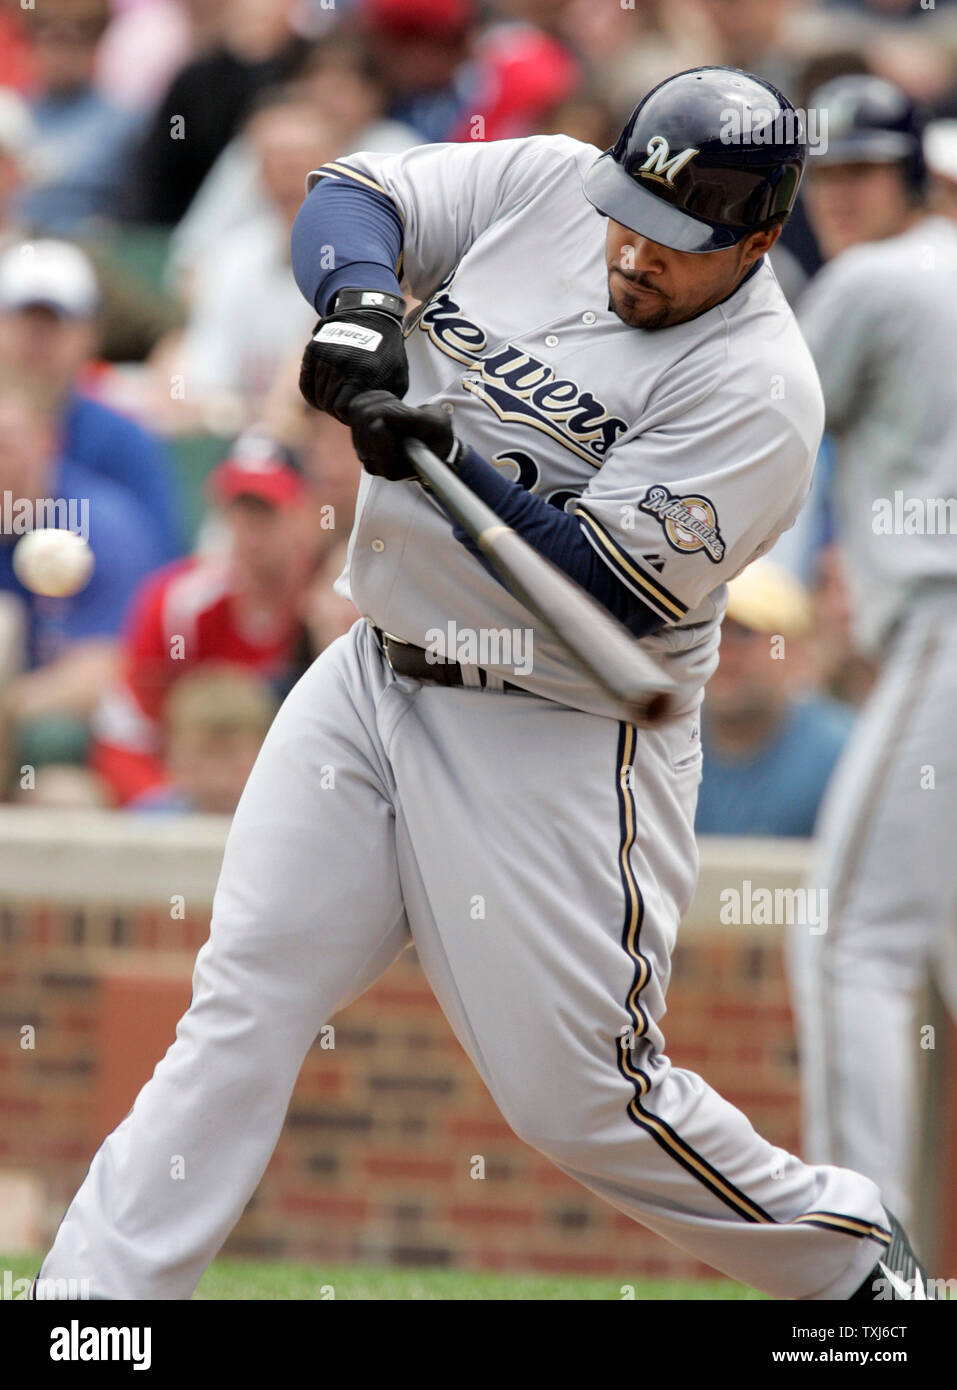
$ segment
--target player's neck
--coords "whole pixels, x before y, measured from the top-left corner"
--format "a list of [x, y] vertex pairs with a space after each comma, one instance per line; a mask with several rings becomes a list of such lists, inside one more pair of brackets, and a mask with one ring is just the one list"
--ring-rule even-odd
[[930, 211], [926, 206], [922, 204], [914, 208], [904, 220], [896, 235], [903, 235], [912, 230], [919, 225], [927, 220], [932, 215]]
[[766, 258], [762, 255], [757, 261], [744, 271], [733, 288], [717, 303], [724, 303], [734, 295], [748, 282], [756, 275], [764, 264]]
[[755, 276], [764, 263], [766, 257], [762, 256], [751, 266], [744, 271], [733, 287], [720, 297], [708, 302], [693, 314], [686, 319], [681, 319], [682, 323], [690, 322], [702, 316], [706, 313], [731, 299], [749, 281]]

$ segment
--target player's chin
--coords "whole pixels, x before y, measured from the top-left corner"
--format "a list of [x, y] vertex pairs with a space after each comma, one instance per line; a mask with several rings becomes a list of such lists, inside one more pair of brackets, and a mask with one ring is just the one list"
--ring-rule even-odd
[[613, 310], [626, 325], [650, 331], [667, 326], [671, 319], [671, 311], [669, 303], [663, 297], [656, 294], [641, 295], [613, 294], [611, 300]]

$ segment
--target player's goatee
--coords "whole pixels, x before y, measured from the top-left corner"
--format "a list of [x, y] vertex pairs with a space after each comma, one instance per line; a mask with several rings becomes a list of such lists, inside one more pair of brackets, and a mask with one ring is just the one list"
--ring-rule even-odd
[[648, 331], [652, 331], [668, 326], [669, 312], [667, 305], [663, 304], [661, 308], [647, 317], [639, 319], [632, 314], [628, 314], [623, 308], [616, 303], [613, 296], [610, 292], [608, 308], [624, 323], [628, 326], [642, 329]]

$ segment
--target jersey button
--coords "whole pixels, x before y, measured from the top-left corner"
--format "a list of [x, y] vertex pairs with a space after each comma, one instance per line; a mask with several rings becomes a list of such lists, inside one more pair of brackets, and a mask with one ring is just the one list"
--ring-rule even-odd
[[582, 321], [584, 324], [589, 326], [594, 324], [597, 319], [597, 315], [592, 311], [586, 311], [582, 316]]
[[545, 337], [545, 345], [550, 348], [558, 347], [559, 343], [559, 339], [555, 334], [550, 334]]
[[377, 553], [381, 553], [386, 549], [385, 542], [379, 538], [374, 538], [370, 544], [372, 550]]

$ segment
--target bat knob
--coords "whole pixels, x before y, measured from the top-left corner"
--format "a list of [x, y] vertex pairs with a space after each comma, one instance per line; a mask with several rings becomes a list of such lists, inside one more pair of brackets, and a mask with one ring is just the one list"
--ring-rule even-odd
[[651, 697], [646, 707], [645, 714], [645, 720], [650, 724], [661, 722], [670, 714], [672, 707], [672, 697], [667, 693], [660, 693]]

